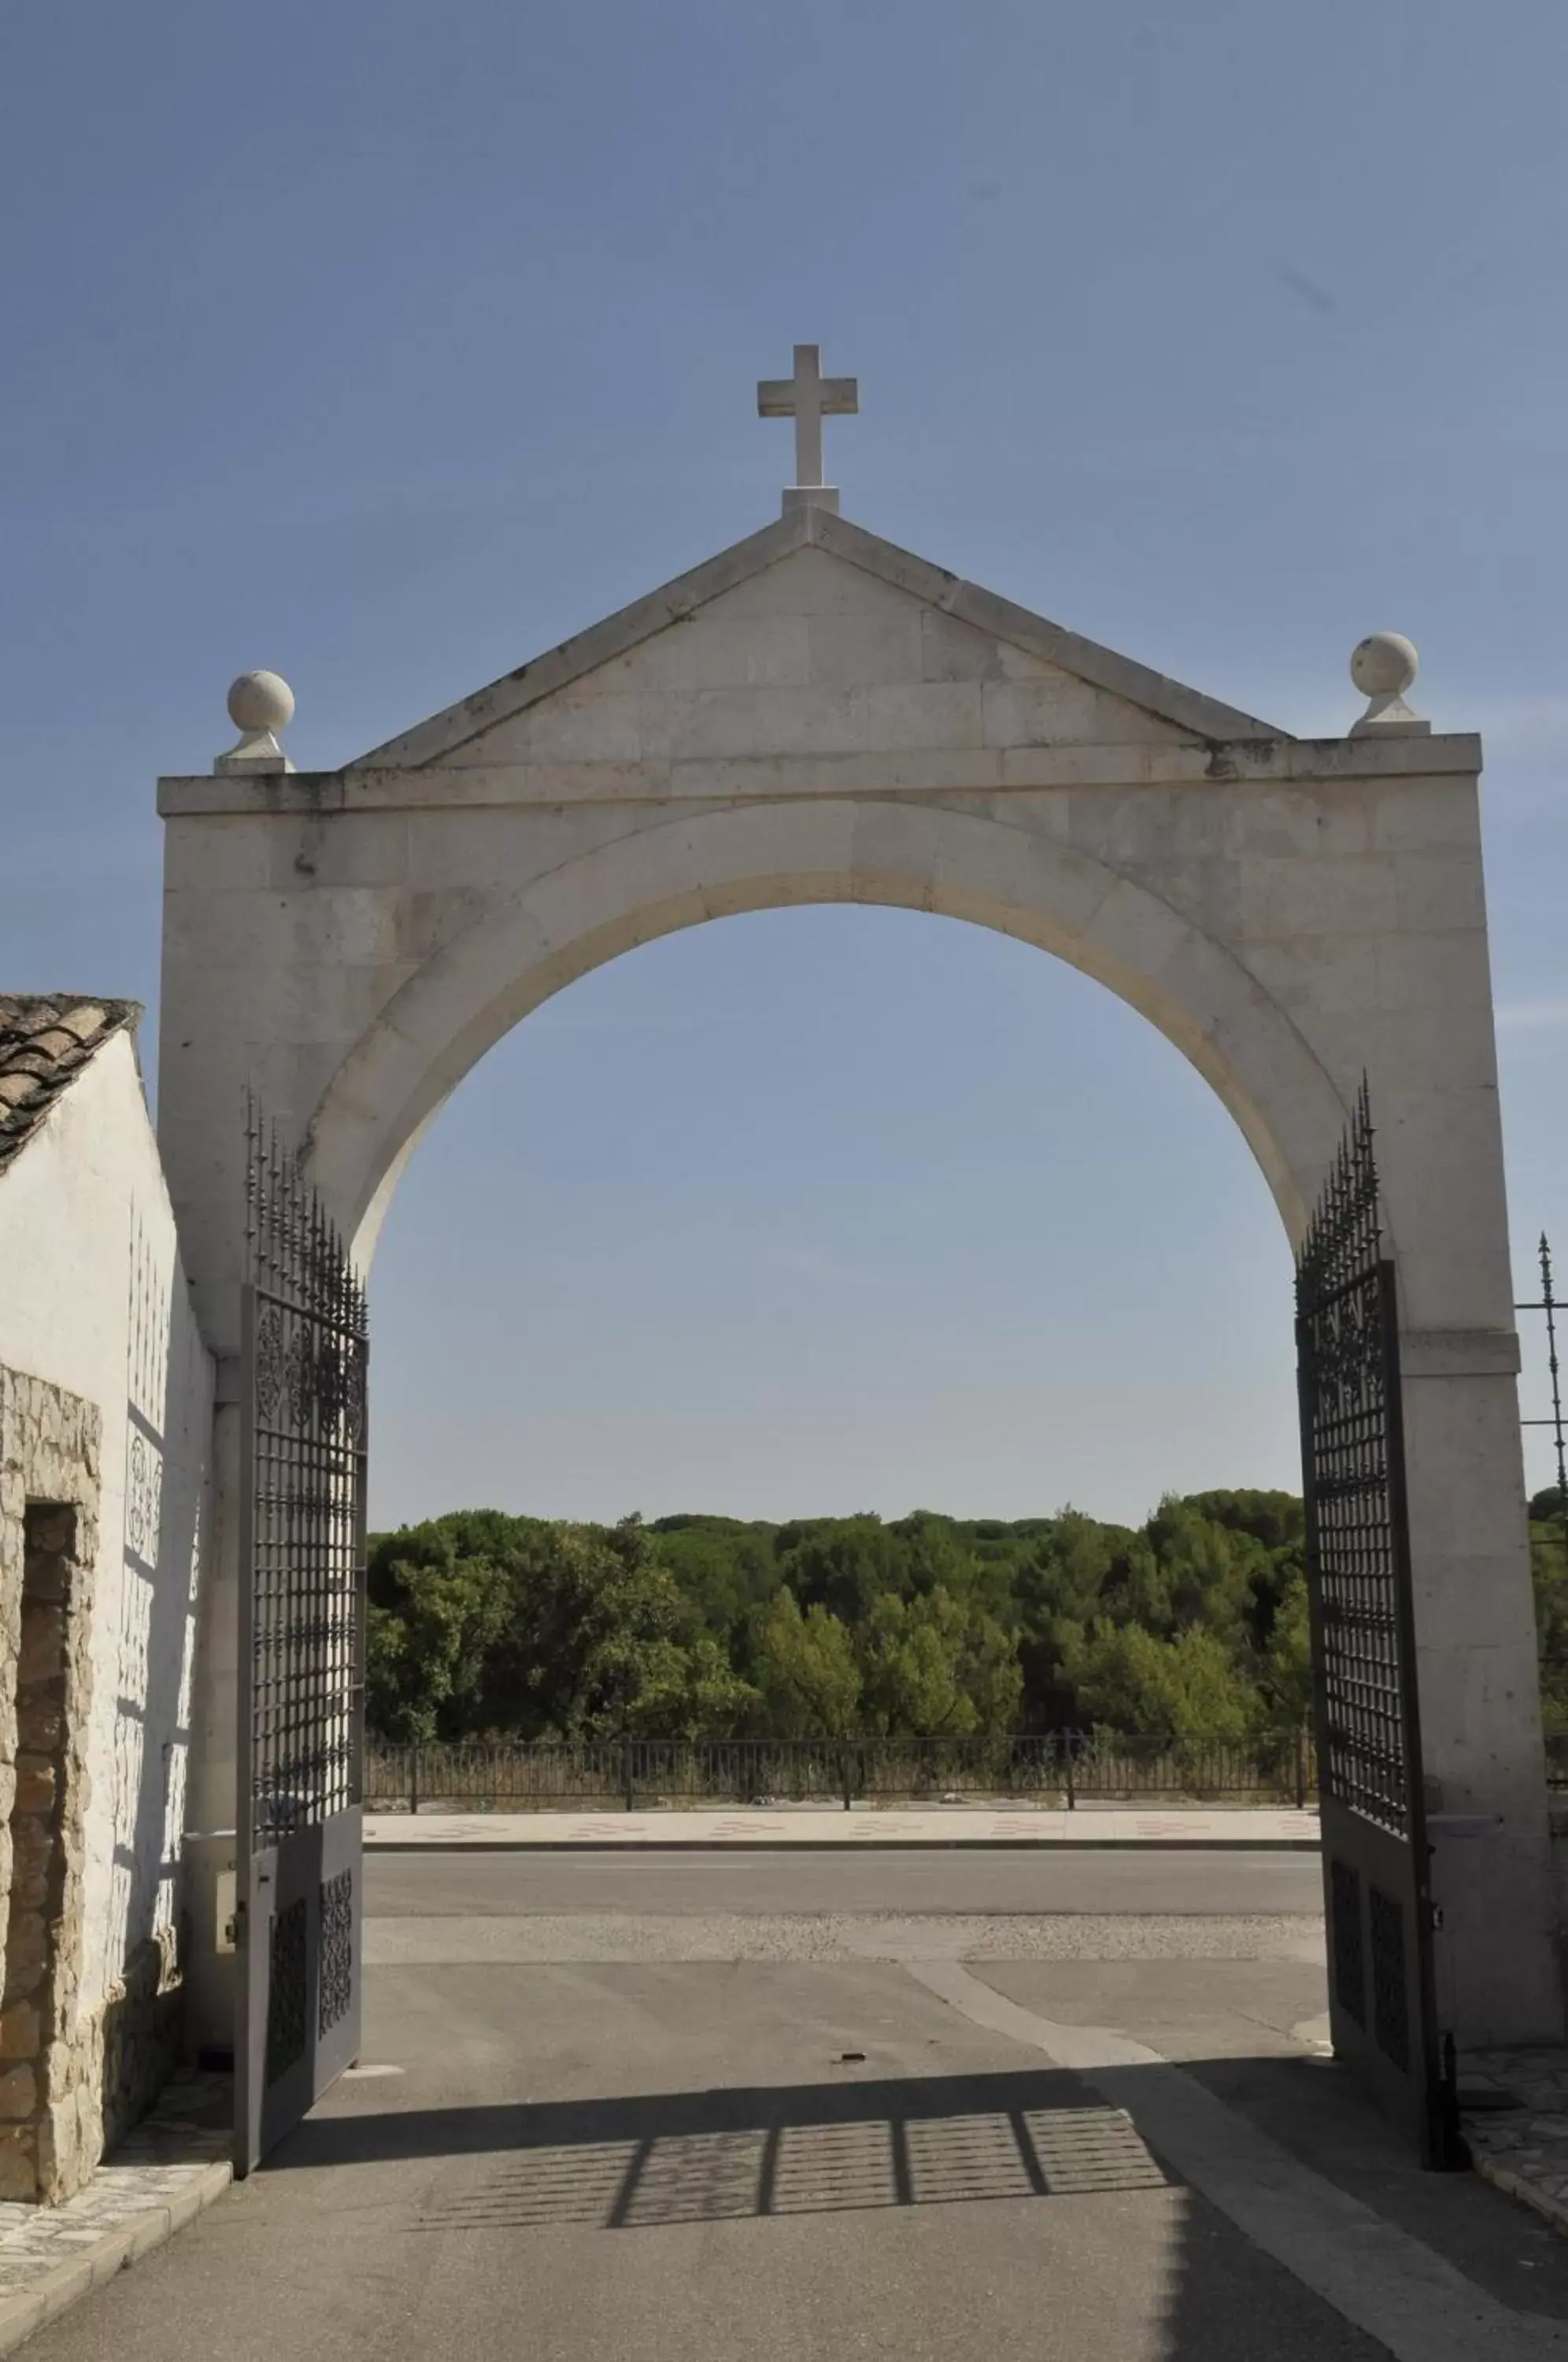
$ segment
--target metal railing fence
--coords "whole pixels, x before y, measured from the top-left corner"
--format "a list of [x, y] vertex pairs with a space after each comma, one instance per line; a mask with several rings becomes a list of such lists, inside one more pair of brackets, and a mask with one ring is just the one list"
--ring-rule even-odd
[[[1558, 1334], [1559, 1315], [1568, 1314], [1568, 1303], [1556, 1296], [1550, 1242], [1542, 1231], [1537, 1248], [1541, 1292], [1539, 1298], [1516, 1302], [1515, 1310], [1543, 1314], [1548, 1387], [1544, 1396], [1527, 1386], [1527, 1395], [1551, 1405], [1548, 1412], [1520, 1418], [1524, 1430], [1550, 1429], [1554, 1451], [1556, 1516], [1531, 1520], [1531, 1551], [1543, 1546], [1555, 1554], [1558, 1569], [1568, 1552], [1568, 1408], [1565, 1405]], [[1548, 1793], [1560, 1794], [1568, 1789], [1568, 1733], [1553, 1726], [1561, 1723], [1568, 1683], [1568, 1643], [1560, 1617], [1551, 1612], [1550, 1595], [1543, 1598], [1538, 1591], [1538, 1644], [1542, 1703], [1548, 1727], [1544, 1739]]]
[[1055, 1808], [1144, 1799], [1197, 1804], [1220, 1800], [1272, 1801], [1304, 1805], [1317, 1794], [1314, 1750], [1308, 1733], [1289, 1731], [1241, 1740], [1074, 1733], [1041, 1736], [676, 1740], [628, 1738], [580, 1741], [493, 1741], [402, 1747], [367, 1740], [364, 1798], [368, 1810], [511, 1811], [611, 1804], [626, 1810], [729, 1804], [867, 1805], [897, 1802], [1015, 1801]]

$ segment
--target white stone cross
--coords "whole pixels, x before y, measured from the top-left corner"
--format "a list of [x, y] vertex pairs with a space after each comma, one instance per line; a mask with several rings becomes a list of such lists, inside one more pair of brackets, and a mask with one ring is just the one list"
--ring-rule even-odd
[[794, 374], [789, 381], [759, 381], [757, 387], [758, 415], [765, 417], [790, 416], [795, 420], [796, 451], [796, 484], [784, 494], [784, 507], [811, 504], [837, 508], [836, 492], [823, 481], [822, 418], [827, 414], [856, 414], [858, 410], [858, 385], [855, 378], [824, 379], [821, 373], [819, 346], [797, 344], [793, 348]]

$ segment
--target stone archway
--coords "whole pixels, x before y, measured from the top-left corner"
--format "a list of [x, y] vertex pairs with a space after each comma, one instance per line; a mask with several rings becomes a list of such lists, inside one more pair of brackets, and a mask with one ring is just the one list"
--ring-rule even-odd
[[[160, 1137], [208, 1341], [226, 1358], [237, 1349], [239, 1090], [251, 1083], [307, 1155], [310, 1176], [364, 1253], [419, 1131], [484, 1050], [553, 990], [645, 938], [732, 911], [829, 899], [911, 904], [1003, 929], [1073, 962], [1149, 1017], [1202, 1072], [1233, 1114], [1297, 1238], [1364, 1073], [1379, 1116], [1379, 1162], [1399, 1275], [1419, 1673], [1437, 1856], [1444, 2015], [1465, 2041], [1542, 2038], [1560, 2020], [1514, 1371], [1517, 1367], [1479, 840], [1476, 739], [1438, 736], [1385, 696], [1349, 736], [1303, 741], [1167, 680], [801, 502], [761, 534], [337, 773], [292, 773], [268, 734], [268, 693], [236, 711], [250, 733], [215, 777], [162, 783], [168, 841]], [[212, 1688], [205, 1762], [193, 1764], [193, 1809], [215, 1828], [233, 1793], [219, 1688]]]
[[1234, 1118], [1270, 1184], [1290, 1239], [1299, 1237], [1313, 1186], [1342, 1132], [1346, 1109], [1333, 1081], [1285, 1014], [1231, 955], [1142, 885], [1092, 858], [985, 814], [815, 800], [798, 809], [783, 844], [775, 812], [743, 807], [651, 825], [546, 872], [455, 933], [404, 982], [346, 1055], [304, 1129], [309, 1172], [368, 1263], [392, 1188], [414, 1143], [463, 1075], [512, 1027], [563, 987], [640, 944], [716, 917], [808, 902], [889, 903], [960, 918], [1032, 943], [1092, 976], [1151, 1021], [1199, 1070]]

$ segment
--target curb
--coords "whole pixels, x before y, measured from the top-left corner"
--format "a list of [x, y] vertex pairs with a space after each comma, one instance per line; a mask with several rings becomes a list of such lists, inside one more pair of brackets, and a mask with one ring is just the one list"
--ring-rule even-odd
[[891, 1839], [724, 1838], [552, 1839], [518, 1838], [425, 1839], [367, 1837], [363, 1842], [366, 1854], [440, 1855], [467, 1852], [603, 1853], [744, 1852], [756, 1854], [812, 1852], [833, 1854], [892, 1854], [925, 1851], [977, 1850], [1064, 1854], [1106, 1851], [1187, 1853], [1226, 1852], [1319, 1853], [1320, 1838], [1215, 1838], [1170, 1839], [1126, 1838], [973, 1838], [956, 1837]]
[[148, 2207], [128, 2222], [106, 2231], [89, 2251], [47, 2269], [14, 2293], [0, 2297], [0, 2355], [7, 2355], [83, 2297], [165, 2243], [227, 2191], [233, 2177], [229, 2160], [214, 2161], [167, 2201]]
[[1478, 2177], [1508, 2197], [1529, 2208], [1560, 2235], [1568, 2235], [1568, 2207], [1483, 2147], [1468, 2143], [1473, 2169]]

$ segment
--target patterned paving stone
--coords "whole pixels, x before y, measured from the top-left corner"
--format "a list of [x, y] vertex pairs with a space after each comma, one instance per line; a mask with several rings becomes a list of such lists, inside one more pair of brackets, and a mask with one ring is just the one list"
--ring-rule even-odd
[[[1568, 2235], [1568, 2050], [1535, 2049], [1508, 2052], [1489, 2051], [1466, 2055], [1461, 2064], [1461, 2094], [1475, 2093], [1488, 2103], [1473, 2109], [1462, 2107], [1464, 2134], [1476, 2170]], [[1515, 2103], [1500, 2110], [1496, 2102], [1504, 2096]]]
[[172, 2202], [229, 2155], [229, 2085], [226, 2078], [204, 2077], [169, 2086], [159, 2107], [99, 2169], [89, 2187], [58, 2208], [0, 2202], [0, 2299], [21, 2294], [50, 2270]]

